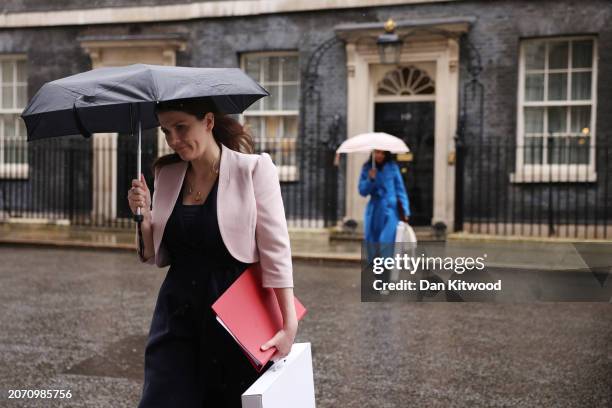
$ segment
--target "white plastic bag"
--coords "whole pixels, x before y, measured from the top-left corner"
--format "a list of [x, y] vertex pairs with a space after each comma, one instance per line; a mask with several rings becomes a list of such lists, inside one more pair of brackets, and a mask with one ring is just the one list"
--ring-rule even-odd
[[395, 242], [406, 243], [410, 243], [417, 244], [417, 238], [415, 233], [412, 227], [407, 223], [403, 221], [399, 221], [397, 225], [396, 231]]
[[[417, 238], [414, 229], [407, 223], [403, 221], [399, 221], [397, 225], [395, 239], [395, 254], [393, 255], [399, 254], [403, 256], [403, 252], [407, 252], [407, 255], [414, 258], [417, 244]], [[397, 282], [399, 279], [399, 269], [395, 267], [391, 270], [390, 277], [390, 282]]]

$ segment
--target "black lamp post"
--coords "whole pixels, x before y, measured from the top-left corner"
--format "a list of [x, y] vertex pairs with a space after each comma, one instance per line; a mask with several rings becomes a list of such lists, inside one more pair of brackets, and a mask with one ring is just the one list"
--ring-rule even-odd
[[390, 17], [384, 25], [385, 33], [378, 36], [377, 43], [381, 63], [386, 64], [398, 64], [400, 60], [401, 49], [403, 43], [402, 41], [395, 32], [396, 24]]

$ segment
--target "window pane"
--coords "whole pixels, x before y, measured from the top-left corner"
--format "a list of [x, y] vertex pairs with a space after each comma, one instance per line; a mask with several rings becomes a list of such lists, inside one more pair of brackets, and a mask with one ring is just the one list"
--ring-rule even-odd
[[296, 155], [295, 153], [296, 139], [292, 138], [285, 139], [281, 139], [280, 141], [279, 156], [280, 158], [277, 164], [288, 165], [296, 165]]
[[25, 140], [15, 140], [5, 141], [4, 146], [4, 153], [3, 158], [5, 164], [23, 164], [27, 163], [27, 146]]
[[590, 137], [567, 137], [553, 137], [549, 138], [547, 151], [548, 157], [548, 162], [551, 164], [589, 164]]
[[287, 116], [283, 118], [284, 124], [284, 132], [283, 137], [286, 138], [297, 138], [298, 132], [298, 117], [296, 116]]
[[27, 87], [24, 85], [18, 85], [17, 88], [17, 108], [25, 108], [25, 107], [27, 103]]
[[2, 119], [4, 123], [4, 152], [3, 157], [4, 163], [17, 163], [19, 164], [26, 163], [27, 155], [27, 151], [25, 131], [22, 130], [21, 119], [18, 119], [18, 115], [12, 114], [10, 115], [3, 115]]
[[283, 103], [282, 110], [297, 110], [299, 105], [298, 85], [284, 85], [283, 88]]
[[16, 134], [15, 123], [15, 115], [9, 114], [11, 115], [3, 115], [4, 119], [4, 140], [16, 139], [15, 138]]
[[543, 148], [542, 150], [543, 142], [543, 137], [525, 137], [524, 142], [524, 164], [541, 164], [542, 160]]
[[264, 83], [273, 82], [279, 82], [279, 57], [269, 57], [264, 59], [263, 64], [264, 62]]
[[280, 147], [280, 141], [282, 125], [280, 117], [269, 116], [265, 118], [265, 125], [266, 151], [271, 155], [273, 160], [275, 164], [279, 164], [282, 159], [282, 152]]
[[554, 74], [549, 74], [548, 89], [548, 100], [567, 100], [567, 74], [563, 73], [556, 73]]
[[547, 148], [547, 160], [548, 164], [556, 164], [567, 163], [568, 157], [567, 137], [548, 137]]
[[553, 42], [549, 43], [549, 69], [560, 69], [567, 68], [568, 64], [568, 44], [567, 40], [562, 42]]
[[25, 140], [27, 139], [27, 132], [25, 124], [26, 123], [22, 120], [24, 119], [19, 118], [17, 122], [18, 128], [17, 126], [18, 132], [17, 130], [17, 135], [21, 137]]
[[26, 82], [27, 80], [27, 71], [26, 61], [22, 60], [21, 60], [17, 62], [17, 81], [22, 82]]
[[549, 107], [548, 110], [548, 133], [563, 133], [567, 132], [567, 107]]
[[544, 74], [527, 74], [525, 82], [525, 101], [540, 101], [544, 100]]
[[2, 80], [3, 84], [12, 84], [14, 80], [13, 75], [13, 65], [14, 65], [13, 61], [3, 61], [2, 64]]
[[17, 155], [17, 159], [18, 163], [25, 164], [28, 162], [28, 158], [27, 141], [25, 140], [21, 140], [18, 149], [19, 154]]
[[0, 160], [0, 163], [7, 164], [11, 164], [16, 163], [15, 150], [12, 142], [10, 141], [6, 141], [3, 143], [2, 156], [2, 160]]
[[261, 121], [260, 117], [249, 116], [245, 116], [245, 122], [244, 126], [249, 134], [250, 133], [256, 143], [261, 137], [261, 133], [260, 129]]
[[296, 157], [296, 144], [298, 128], [298, 120], [297, 116], [289, 116], [283, 118], [284, 129], [284, 133], [283, 138], [281, 142], [282, 144], [281, 148], [282, 152], [282, 165], [296, 165], [297, 162]]
[[286, 56], [282, 58], [283, 72], [283, 81], [298, 81], [299, 75], [298, 60], [298, 56]]
[[577, 134], [581, 134], [586, 136], [590, 135], [591, 111], [591, 106], [581, 106], [579, 107], [571, 107], [571, 133]]
[[544, 129], [544, 108], [525, 108], [524, 121], [524, 128], [526, 134], [533, 133], [543, 133]]
[[278, 140], [281, 136], [281, 118], [276, 116], [269, 116], [264, 118], [265, 122], [265, 138], [269, 140]]
[[592, 68], [593, 46], [593, 40], [582, 40], [580, 41], [574, 41], [572, 45], [572, 66], [575, 68]]
[[589, 100], [591, 97], [591, 72], [576, 72], [572, 74], [572, 100]]
[[3, 85], [2, 88], [2, 100], [1, 107], [10, 109], [14, 108], [13, 99], [13, 85]]
[[263, 98], [249, 108], [249, 111], [266, 110], [297, 110], [299, 107], [299, 85], [295, 84], [288, 84], [284, 85], [285, 82], [299, 82], [299, 76], [298, 57], [290, 55], [286, 56], [245, 56], [245, 70], [250, 76], [261, 83], [269, 92], [270, 96]]
[[569, 137], [569, 141], [568, 164], [589, 164], [590, 141], [590, 137]]
[[7, 164], [13, 164], [17, 162], [16, 151], [16, 149], [14, 145], [14, 141], [10, 140], [11, 141], [8, 140], [4, 142], [2, 163]]
[[249, 56], [246, 59], [246, 67], [245, 65], [247, 75], [248, 75], [256, 81], [260, 82], [261, 80], [260, 75], [260, 71], [261, 57]]
[[264, 97], [263, 100], [263, 110], [279, 110], [280, 108], [279, 103], [279, 99], [280, 87], [276, 85], [269, 85], [265, 88], [270, 92], [270, 96]]
[[545, 42], [530, 42], [525, 44], [525, 66], [527, 70], [536, 69], [545, 69]]

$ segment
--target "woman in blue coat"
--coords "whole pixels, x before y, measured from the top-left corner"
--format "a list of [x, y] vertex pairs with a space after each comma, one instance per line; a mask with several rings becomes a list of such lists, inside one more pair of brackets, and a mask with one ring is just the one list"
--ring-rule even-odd
[[[364, 223], [365, 240], [369, 248], [374, 244], [390, 244], [395, 242], [396, 227], [400, 218], [398, 207], [398, 200], [402, 207], [404, 221], [408, 221], [410, 214], [409, 200], [398, 165], [392, 160], [391, 153], [387, 151], [374, 150], [374, 158], [375, 166], [372, 167], [370, 159], [363, 165], [359, 182], [359, 193], [366, 198], [369, 194], [370, 199], [365, 210]], [[369, 256], [373, 256], [370, 249]]]

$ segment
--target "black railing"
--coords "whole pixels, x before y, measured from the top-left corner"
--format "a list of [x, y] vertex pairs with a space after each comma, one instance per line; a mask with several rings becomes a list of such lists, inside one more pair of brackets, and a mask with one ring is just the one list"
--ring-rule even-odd
[[462, 229], [467, 232], [502, 235], [542, 236], [578, 238], [612, 238], [612, 213], [608, 209], [612, 203], [611, 187], [610, 146], [603, 144], [592, 146], [588, 137], [555, 137], [546, 140], [542, 138], [521, 146], [501, 143], [485, 143], [477, 145], [463, 145], [458, 153], [461, 157], [458, 173], [462, 171], [463, 195], [458, 211], [462, 216]]
[[[457, 153], [458, 175], [462, 181], [462, 195], [457, 197], [457, 214], [462, 214], [458, 228], [473, 233], [580, 238], [612, 238], [612, 174], [612, 150], [605, 144], [592, 145], [588, 137], [567, 137], [562, 139], [532, 141], [526, 146], [502, 143], [462, 144]], [[21, 163], [1, 164], [0, 169], [0, 222], [12, 219], [35, 219], [78, 226], [121, 228], [133, 227], [127, 202], [127, 190], [136, 170], [134, 139], [121, 136], [114, 141], [110, 138], [98, 138], [95, 142], [77, 137], [38, 141], [29, 144]], [[259, 149], [270, 153], [278, 168], [288, 225], [295, 227], [327, 227], [335, 225], [338, 220], [340, 198], [345, 193], [340, 187], [338, 170], [333, 166], [334, 152], [326, 145], [310, 145], [302, 147], [292, 139], [258, 142]], [[145, 135], [143, 154], [143, 170], [149, 186], [153, 186], [151, 164], [158, 154], [156, 134]], [[4, 157], [14, 158], [19, 156], [4, 150]]]
[[[117, 228], [128, 228], [133, 227], [127, 202], [127, 192], [136, 172], [135, 140], [129, 136], [109, 137], [95, 135], [96, 141], [85, 140], [80, 137], [43, 140], [16, 147], [23, 156], [20, 163], [11, 162], [0, 166], [0, 222], [18, 219], [44, 220], [55, 223], [83, 226]], [[268, 152], [279, 169], [279, 176], [288, 224], [292, 227], [323, 227], [335, 225], [337, 218], [337, 171], [333, 164], [334, 154], [327, 146], [310, 146], [307, 151], [297, 149], [295, 139], [257, 141], [257, 150]], [[153, 189], [152, 163], [158, 155], [156, 134], [152, 132], [144, 137], [142, 169], [150, 189]], [[6, 153], [5, 157], [16, 158], [15, 152]]]

